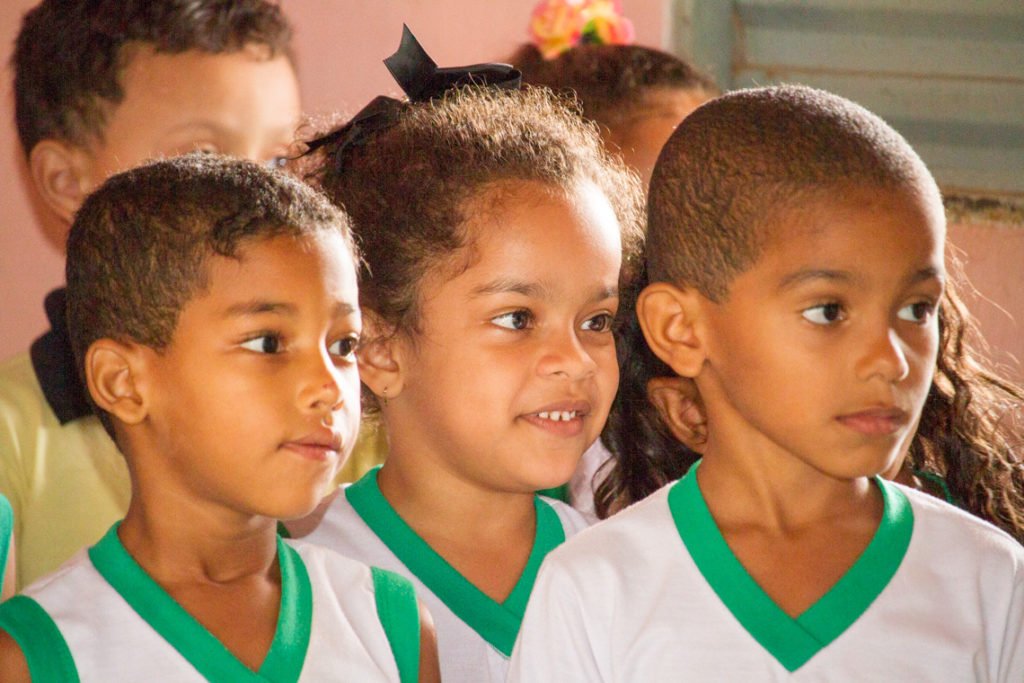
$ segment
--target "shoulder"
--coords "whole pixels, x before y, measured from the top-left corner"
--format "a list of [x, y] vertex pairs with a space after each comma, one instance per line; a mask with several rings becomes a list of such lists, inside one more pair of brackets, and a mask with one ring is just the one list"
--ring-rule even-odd
[[643, 566], [646, 560], [654, 560], [663, 554], [666, 538], [676, 550], [683, 547], [676, 533], [667, 501], [667, 497], [672, 484], [663, 487], [646, 498], [609, 518], [583, 530], [550, 553], [546, 562], [576, 571], [595, 571], [599, 568], [621, 565]]
[[16, 416], [26, 419], [41, 420], [44, 409], [48, 409], [41, 387], [35, 374], [29, 354], [24, 352], [0, 362], [0, 424]]
[[312, 580], [316, 574], [327, 578], [333, 583], [364, 584], [368, 585], [371, 580], [371, 575], [369, 566], [359, 561], [346, 556], [320, 544], [303, 539], [286, 539], [285, 543], [294, 549], [299, 555]]
[[57, 569], [39, 578], [24, 588], [21, 593], [36, 600], [45, 609], [49, 609], [51, 605], [59, 605], [65, 602], [72, 605], [81, 603], [80, 597], [86, 590], [92, 599], [96, 599], [100, 591], [108, 585], [89, 560], [87, 549], [81, 549]]
[[336, 549], [337, 543], [343, 543], [347, 539], [360, 536], [364, 533], [371, 533], [368, 526], [348, 500], [345, 493], [351, 484], [344, 484], [329, 495], [324, 501], [325, 505], [320, 519], [313, 530], [300, 538], [304, 540]]
[[567, 540], [582, 530], [590, 526], [591, 522], [586, 519], [580, 512], [571, 506], [559, 500], [540, 495], [541, 500], [554, 510], [560, 521]]
[[1017, 581], [1024, 581], [1024, 547], [1008, 534], [990, 523], [933, 496], [899, 484], [891, 484], [904, 494], [910, 504], [914, 519], [914, 530], [910, 546], [922, 552], [954, 556], [960, 561], [971, 563], [987, 572], [996, 571], [1007, 572], [1015, 577]]

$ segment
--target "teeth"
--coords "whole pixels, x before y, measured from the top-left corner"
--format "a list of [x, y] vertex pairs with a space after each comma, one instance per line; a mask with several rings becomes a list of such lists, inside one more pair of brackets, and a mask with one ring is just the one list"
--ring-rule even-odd
[[544, 411], [537, 414], [540, 418], [557, 422], [560, 421], [568, 421], [575, 418], [577, 414], [576, 411]]

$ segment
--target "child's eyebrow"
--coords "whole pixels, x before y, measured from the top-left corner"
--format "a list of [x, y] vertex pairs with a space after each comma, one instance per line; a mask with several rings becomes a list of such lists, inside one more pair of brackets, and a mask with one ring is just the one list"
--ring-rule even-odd
[[945, 282], [945, 271], [936, 267], [928, 267], [921, 269], [908, 278], [908, 283], [913, 284], [933, 279], [941, 282]]
[[[530, 297], [544, 298], [549, 296], [550, 289], [541, 283], [521, 281], [501, 278], [484, 284], [473, 289], [471, 293], [472, 299], [492, 294], [507, 293], [515, 293]], [[619, 289], [617, 285], [598, 287], [592, 298], [593, 302], [609, 298], [619, 297]]]
[[[241, 317], [268, 314], [275, 314], [295, 318], [298, 314], [298, 307], [290, 303], [259, 300], [254, 300], [231, 305], [225, 310], [224, 317]], [[336, 302], [334, 313], [337, 316], [343, 316], [355, 313], [356, 307], [346, 302]]]
[[857, 278], [854, 274], [848, 271], [824, 269], [805, 269], [794, 272], [788, 275], [781, 280], [778, 286], [779, 291], [795, 287], [806, 282], [814, 280], [823, 280], [835, 282], [854, 282]]
[[[862, 279], [849, 271], [825, 269], [806, 269], [792, 273], [781, 280], [778, 287], [780, 291], [795, 287], [806, 282], [816, 280], [823, 280], [835, 282], [854, 283]], [[906, 278], [907, 284], [914, 284], [933, 279], [944, 281], [944, 275], [940, 269], [935, 267], [926, 267], [915, 272]]]
[[476, 298], [492, 294], [507, 293], [515, 293], [530, 297], [535, 297], [542, 298], [548, 291], [546, 287], [540, 283], [534, 282], [530, 282], [508, 278], [500, 278], [481, 285], [473, 289], [471, 293], [471, 298]]

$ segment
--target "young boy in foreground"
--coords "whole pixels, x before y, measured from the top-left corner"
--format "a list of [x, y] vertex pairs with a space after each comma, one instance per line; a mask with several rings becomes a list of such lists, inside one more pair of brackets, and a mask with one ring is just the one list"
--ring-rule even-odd
[[352, 447], [359, 424], [359, 381], [354, 354], [361, 328], [353, 246], [346, 218], [325, 199], [300, 182], [248, 162], [199, 153], [135, 169], [109, 179], [79, 210], [68, 243], [68, 320], [76, 362], [101, 420], [127, 458], [133, 492], [127, 515], [95, 545], [0, 608], [0, 680], [137, 680], [174, 679], [305, 681], [331, 680], [342, 670], [348, 679], [362, 681], [437, 680], [436, 654], [428, 614], [419, 610], [410, 583], [309, 544], [286, 544], [276, 535], [276, 521], [309, 514]]
[[943, 295], [945, 223], [938, 187], [922, 161], [901, 136], [875, 115], [840, 97], [808, 88], [784, 87], [732, 92], [701, 107], [683, 121], [659, 157], [651, 182], [646, 260], [650, 282], [636, 301], [637, 316], [649, 349], [678, 375], [694, 379], [707, 414], [707, 437], [702, 459], [681, 478], [554, 550], [541, 568], [513, 655], [509, 681], [651, 681], [699, 680], [816, 681], [1024, 681], [1024, 549], [1003, 531], [925, 493], [881, 479], [915, 430], [935, 372], [939, 341], [936, 309]]

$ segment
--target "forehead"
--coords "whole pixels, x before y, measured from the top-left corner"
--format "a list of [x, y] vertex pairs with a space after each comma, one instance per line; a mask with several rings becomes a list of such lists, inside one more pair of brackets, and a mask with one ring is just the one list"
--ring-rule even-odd
[[555, 187], [532, 181], [506, 181], [486, 187], [465, 203], [467, 219], [465, 226], [470, 244], [488, 244], [499, 250], [519, 246], [526, 249], [538, 242], [538, 237], [550, 238], [546, 241], [565, 241], [583, 248], [591, 247], [621, 250], [621, 230], [613, 208], [604, 193], [592, 182], [582, 181], [567, 187]]
[[299, 236], [281, 235], [270, 237], [255, 237], [243, 241], [231, 257], [216, 255], [209, 256], [206, 263], [207, 281], [206, 293], [222, 295], [225, 299], [263, 297], [277, 295], [288, 296], [319, 292], [340, 300], [354, 300], [356, 296], [356, 273], [353, 255], [340, 233], [330, 230], [321, 230], [314, 233]]
[[125, 65], [119, 77], [125, 98], [112, 109], [110, 124], [115, 125], [118, 118], [128, 118], [140, 134], [191, 120], [202, 121], [211, 118], [222, 125], [242, 129], [283, 127], [289, 131], [294, 127], [300, 111], [298, 84], [292, 63], [283, 55], [271, 57], [267, 47], [254, 45], [237, 51], [225, 53], [209, 53], [193, 50], [177, 53], [158, 53], [150, 45], [138, 44], [125, 48]]
[[782, 270], [802, 267], [870, 271], [896, 271], [930, 263], [941, 272], [945, 240], [945, 216], [939, 200], [912, 189], [888, 189], [852, 186], [831, 188], [795, 205], [775, 211], [762, 228], [763, 251], [758, 266], [763, 262]]
[[[621, 262], [621, 229], [610, 202], [597, 186], [585, 181], [570, 188], [551, 187], [538, 182], [508, 181], [489, 186], [465, 202], [461, 208], [467, 218], [464, 224], [467, 247], [453, 261], [457, 277], [467, 280], [484, 280], [500, 274], [512, 278], [555, 281], [573, 272], [572, 278], [580, 278], [583, 271], [588, 282], [611, 279], [614, 285]], [[589, 263], [589, 268], [577, 273], [574, 267], [577, 262]], [[448, 272], [437, 276], [448, 278], [454, 273]]]

